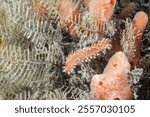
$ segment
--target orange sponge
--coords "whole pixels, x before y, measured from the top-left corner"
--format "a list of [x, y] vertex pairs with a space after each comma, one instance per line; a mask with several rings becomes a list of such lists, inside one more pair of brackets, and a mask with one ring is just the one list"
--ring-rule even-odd
[[112, 75], [123, 74], [127, 74], [130, 70], [131, 67], [129, 61], [128, 63], [128, 59], [123, 52], [119, 51], [121, 52], [118, 52], [115, 54], [110, 58], [108, 63], [106, 67], [105, 68], [103, 73], [107, 73]]
[[136, 14], [132, 22], [133, 24], [134, 29], [135, 27], [135, 32], [137, 36], [134, 41], [135, 43], [135, 51], [134, 55], [135, 55], [131, 60], [132, 64], [134, 65], [132, 66], [136, 66], [138, 63], [141, 56], [140, 54], [141, 50], [141, 42], [143, 34], [148, 23], [148, 18], [147, 14], [142, 11], [141, 11], [137, 13]]
[[[124, 47], [128, 46], [127, 52], [126, 50], [125, 52], [126, 54], [129, 59], [130, 63], [131, 63], [133, 68], [137, 65], [141, 56], [140, 54], [141, 50], [141, 43], [142, 37], [148, 22], [148, 18], [147, 14], [142, 11], [141, 11], [137, 13], [136, 14], [132, 22], [133, 28], [134, 33], [133, 38], [131, 38], [128, 36], [129, 34], [127, 33], [127, 37], [129, 38], [125, 40], [123, 44]], [[131, 53], [133, 54], [130, 54]]]
[[137, 31], [141, 31], [139, 32], [143, 33], [147, 25], [148, 21], [148, 16], [145, 12], [141, 11], [140, 11], [138, 12], [137, 12], [133, 20], [133, 24]]
[[131, 90], [130, 86], [128, 82], [129, 82], [126, 75], [124, 73], [124, 75], [122, 74], [121, 76], [121, 74], [117, 76], [118, 75], [104, 74], [100, 74], [102, 75], [97, 75], [93, 76], [91, 84], [91, 90], [94, 95], [95, 99], [98, 100], [126, 100], [133, 99], [132, 91]]
[[116, 5], [116, 0], [88, 0], [88, 3], [87, 1], [86, 3], [87, 0], [85, 0], [86, 5], [87, 5], [89, 9], [90, 15], [98, 20], [105, 21], [111, 20], [110, 19], [113, 13], [115, 5]]
[[90, 88], [91, 86], [91, 91], [94, 95], [95, 99], [100, 100], [126, 100], [133, 99], [133, 95], [132, 91], [130, 87], [129, 80], [127, 74], [130, 70], [130, 65], [128, 61], [128, 60], [123, 52], [117, 52], [116, 54], [111, 57], [109, 61], [107, 66], [106, 66], [103, 74], [98, 75], [94, 75], [92, 78]]

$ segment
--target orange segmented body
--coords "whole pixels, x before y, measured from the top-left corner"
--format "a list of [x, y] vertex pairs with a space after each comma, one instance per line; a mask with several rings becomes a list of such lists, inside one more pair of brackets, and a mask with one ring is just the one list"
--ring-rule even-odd
[[68, 56], [66, 61], [65, 66], [64, 72], [67, 73], [68, 73], [72, 72], [73, 68], [77, 65], [81, 63], [83, 61], [89, 60], [96, 57], [98, 55], [100, 54], [98, 53], [105, 51], [103, 50], [110, 49], [111, 47], [111, 41], [112, 40], [108, 39], [103, 38], [103, 39], [97, 42], [97, 43], [92, 45], [92, 46], [82, 50], [78, 50], [74, 52], [73, 52]]

